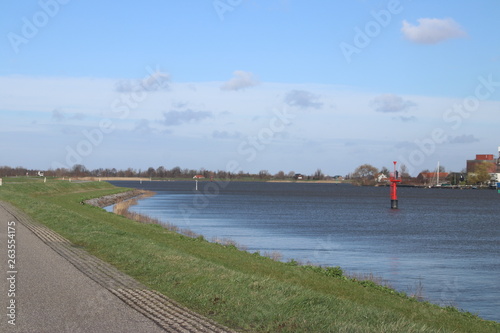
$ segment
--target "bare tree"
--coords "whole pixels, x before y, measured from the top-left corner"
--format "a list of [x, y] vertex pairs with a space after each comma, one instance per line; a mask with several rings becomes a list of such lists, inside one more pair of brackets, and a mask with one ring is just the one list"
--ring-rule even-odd
[[130, 168], [128, 168], [128, 169], [124, 171], [124, 176], [127, 177], [134, 177], [136, 175], [136, 171], [134, 169]]
[[314, 174], [313, 177], [314, 180], [323, 180], [325, 177], [321, 169], [318, 168]]
[[390, 171], [385, 166], [381, 168], [380, 173], [381, 173], [388, 177], [390, 176]]
[[87, 176], [88, 171], [86, 167], [85, 166], [80, 164], [77, 164], [73, 166], [71, 170], [71, 175], [77, 177], [82, 177]]
[[374, 185], [376, 181], [375, 177], [378, 172], [377, 168], [369, 164], [365, 164], [356, 168], [352, 176], [357, 184], [362, 185]]
[[166, 170], [164, 166], [160, 166], [156, 169], [156, 173], [157, 177], [164, 178], [166, 175]]
[[169, 171], [170, 176], [169, 174], [169, 176], [175, 178], [175, 177], [179, 177], [182, 173], [181, 167], [177, 166], [173, 168]]
[[156, 175], [156, 171], [153, 167], [149, 167], [146, 173], [147, 173], [148, 177], [155, 177]]
[[276, 174], [275, 174], [274, 178], [280, 180], [286, 179], [285, 178], [285, 173], [282, 171], [280, 171]]
[[405, 164], [401, 164], [400, 167], [400, 177], [403, 179], [407, 179], [411, 177], [411, 175], [409, 173], [407, 166]]
[[269, 172], [267, 171], [269, 170], [262, 170], [260, 171], [259, 172], [259, 178], [262, 179], [268, 179], [270, 176]]

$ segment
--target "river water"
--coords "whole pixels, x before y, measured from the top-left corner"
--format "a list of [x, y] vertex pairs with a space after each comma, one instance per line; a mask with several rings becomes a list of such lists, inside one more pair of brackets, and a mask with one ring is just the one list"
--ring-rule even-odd
[[371, 273], [383, 279], [394, 288], [409, 293], [421, 293], [424, 299], [440, 305], [450, 305], [476, 314], [486, 319], [500, 321], [500, 194], [492, 190], [467, 190], [398, 188], [399, 210], [390, 210], [389, 187], [357, 187], [346, 184], [276, 183], [250, 182], [198, 182], [198, 191], [194, 180], [174, 182], [111, 182], [115, 185], [156, 191], [157, 195], [140, 201], [131, 210], [154, 217], [200, 234], [207, 239], [231, 239], [251, 252], [274, 254], [280, 253], [285, 261], [293, 259], [301, 262], [327, 266], [340, 266], [345, 272], [357, 274]]

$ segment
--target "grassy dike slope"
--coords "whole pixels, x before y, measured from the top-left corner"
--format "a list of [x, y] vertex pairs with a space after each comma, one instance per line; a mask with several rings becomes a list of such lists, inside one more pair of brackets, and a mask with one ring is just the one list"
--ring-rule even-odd
[[0, 190], [0, 199], [12, 203], [40, 222], [96, 256], [106, 261], [150, 287], [194, 310], [236, 330], [250, 332], [500, 332], [500, 324], [482, 319], [450, 308], [441, 308], [432, 304], [419, 302], [392, 291], [367, 283], [363, 284], [340, 277], [328, 276], [329, 270], [302, 267], [273, 261], [259, 255], [240, 251], [233, 247], [210, 243], [201, 239], [189, 238], [167, 230], [158, 225], [147, 225], [138, 223], [105, 211], [99, 208], [80, 204], [82, 200], [124, 191], [107, 183], [71, 183], [60, 181], [18, 183], [15, 179], [6, 180]]

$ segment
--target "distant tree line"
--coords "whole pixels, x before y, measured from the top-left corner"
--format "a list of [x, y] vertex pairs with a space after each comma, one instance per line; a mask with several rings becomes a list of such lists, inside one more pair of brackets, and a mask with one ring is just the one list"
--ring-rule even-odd
[[[460, 172], [446, 172], [445, 166], [440, 166], [438, 170], [431, 171], [427, 169], [421, 171], [418, 177], [413, 177], [409, 174], [408, 169], [404, 164], [401, 164], [398, 169], [398, 176], [402, 181], [403, 184], [421, 185], [427, 185], [429, 180], [420, 176], [422, 174], [436, 174], [436, 172], [448, 174], [445, 178], [440, 179], [440, 183], [444, 183], [452, 185], [475, 185], [488, 184], [491, 178], [491, 176], [488, 170], [488, 166], [485, 162], [477, 165], [474, 173], [468, 173], [465, 169]], [[355, 169], [354, 172], [346, 176], [347, 179], [354, 184], [359, 185], [374, 185], [388, 182], [391, 173], [386, 167], [382, 167], [380, 170], [372, 165], [368, 164], [363, 164]]]
[[[381, 175], [389, 178], [391, 172], [386, 166], [379, 169], [369, 164], [362, 164], [345, 177], [337, 176], [332, 177], [324, 174], [321, 169], [317, 169], [312, 175], [299, 174], [292, 170], [287, 173], [281, 170], [272, 175], [268, 170], [260, 170], [257, 174], [241, 171], [234, 173], [223, 170], [212, 171], [204, 169], [189, 169], [176, 166], [170, 169], [160, 166], [156, 168], [150, 167], [144, 170], [131, 168], [123, 169], [109, 168], [87, 169], [84, 165], [78, 164], [69, 169], [63, 168], [44, 170], [37, 170], [18, 167], [0, 166], [0, 177], [33, 176], [39, 176], [41, 171], [46, 177], [139, 177], [160, 179], [165, 178], [172, 179], [179, 178], [192, 178], [196, 175], [201, 175], [208, 178], [236, 180], [241, 179], [272, 180], [318, 180], [345, 179], [357, 185], [374, 185], [386, 181]], [[478, 166], [475, 174], [467, 174], [465, 169], [458, 173], [449, 173], [448, 177], [441, 180], [453, 185], [462, 184], [483, 184], [488, 182], [491, 177], [485, 164]], [[423, 184], [422, 178], [416, 177], [411, 177], [406, 166], [403, 164], [398, 167], [398, 175], [402, 180], [403, 184]], [[440, 166], [439, 172], [445, 172], [445, 168]], [[427, 173], [432, 171], [424, 170], [420, 173]]]
[[[139, 170], [131, 168], [123, 169], [109, 168], [87, 169], [84, 165], [76, 164], [71, 169], [61, 168], [46, 170], [40, 170], [28, 169], [21, 167], [12, 168], [8, 166], [4, 166], [0, 167], [0, 177], [33, 176], [39, 176], [39, 172], [43, 172], [43, 175], [49, 177], [133, 177], [156, 178], [166, 178], [170, 179], [181, 178], [192, 178], [196, 175], [201, 175], [206, 178], [227, 179], [242, 179], [249, 178], [263, 180], [269, 180], [273, 179], [280, 180], [292, 180], [297, 179], [298, 174], [293, 171], [286, 173], [280, 170], [274, 175], [267, 170], [262, 170], [255, 174], [242, 171], [234, 173], [223, 170], [212, 171], [204, 169], [189, 169], [176, 166], [170, 169], [160, 166], [156, 168], [150, 167], [144, 170], [140, 169]], [[303, 180], [323, 180], [332, 178], [322, 173], [321, 169], [317, 169], [315, 173], [311, 175], [303, 175]]]
[[18, 167], [14, 168], [6, 166], [2, 166], [4, 167], [0, 167], [0, 177], [8, 177], [23, 176], [28, 174], [35, 175], [38, 171], [39, 170], [35, 170], [27, 169], [23, 167]]

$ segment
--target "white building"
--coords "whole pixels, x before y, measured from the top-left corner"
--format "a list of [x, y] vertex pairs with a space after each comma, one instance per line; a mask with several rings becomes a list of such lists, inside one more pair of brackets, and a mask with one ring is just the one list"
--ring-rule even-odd
[[498, 147], [498, 151], [497, 168], [496, 173], [490, 173], [491, 177], [491, 182], [495, 184], [500, 182], [500, 146]]
[[388, 180], [388, 178], [385, 174], [381, 173], [376, 177], [378, 183], [383, 182]]

